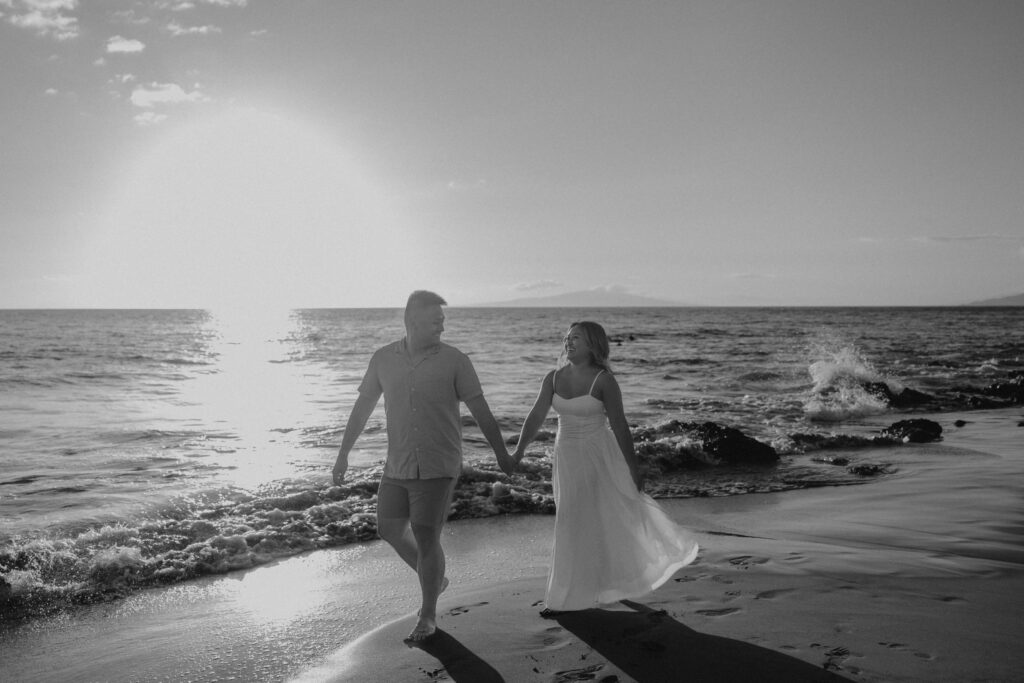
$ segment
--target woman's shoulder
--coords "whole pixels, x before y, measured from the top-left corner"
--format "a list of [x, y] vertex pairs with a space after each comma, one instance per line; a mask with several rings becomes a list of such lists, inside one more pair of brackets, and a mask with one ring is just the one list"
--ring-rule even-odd
[[599, 368], [594, 377], [593, 382], [593, 390], [595, 394], [599, 394], [607, 388], [618, 388], [618, 383], [612, 371], [605, 368]]

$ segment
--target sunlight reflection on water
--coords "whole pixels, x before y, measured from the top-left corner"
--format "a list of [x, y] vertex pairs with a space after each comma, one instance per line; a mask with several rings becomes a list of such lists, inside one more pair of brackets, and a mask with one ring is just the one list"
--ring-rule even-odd
[[294, 474], [290, 459], [299, 447], [293, 435], [301, 426], [309, 424], [310, 379], [303, 371], [303, 365], [289, 362], [299, 351], [295, 341], [298, 331], [295, 314], [285, 309], [269, 310], [243, 308], [214, 312], [208, 322], [211, 332], [210, 355], [215, 364], [210, 371], [198, 376], [182, 388], [180, 403], [193, 411], [197, 408], [202, 410], [197, 428], [212, 424], [220, 436], [227, 437], [222, 445], [213, 448], [213, 458], [233, 470], [229, 476], [231, 483], [245, 487]]

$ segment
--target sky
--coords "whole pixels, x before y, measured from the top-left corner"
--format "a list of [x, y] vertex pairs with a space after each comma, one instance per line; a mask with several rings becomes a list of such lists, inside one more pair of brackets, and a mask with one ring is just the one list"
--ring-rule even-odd
[[412, 289], [434, 289], [456, 306], [600, 288], [694, 305], [951, 305], [1024, 291], [1024, 2], [975, 0], [526, 1], [0, 0], [0, 308], [228, 308], [401, 306]]

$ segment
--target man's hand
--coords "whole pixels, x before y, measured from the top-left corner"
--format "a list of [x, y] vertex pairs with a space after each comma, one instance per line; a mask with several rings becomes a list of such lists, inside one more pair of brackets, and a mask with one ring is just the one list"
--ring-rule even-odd
[[332, 480], [335, 485], [342, 485], [345, 480], [345, 476], [348, 466], [348, 456], [339, 452], [333, 471]]
[[496, 452], [496, 456], [499, 467], [507, 476], [512, 476], [515, 470], [515, 465], [517, 464], [517, 460], [505, 450]]

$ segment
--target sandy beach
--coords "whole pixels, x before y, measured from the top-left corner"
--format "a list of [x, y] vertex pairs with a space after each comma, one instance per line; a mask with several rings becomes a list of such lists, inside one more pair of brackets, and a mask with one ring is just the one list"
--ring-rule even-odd
[[[856, 545], [780, 537], [755, 537], [728, 530], [735, 520], [754, 526], [767, 516], [754, 514], [749, 500], [668, 501], [674, 516], [700, 520], [702, 551], [699, 559], [650, 596], [609, 609], [567, 613], [549, 621], [538, 616], [536, 604], [544, 595], [543, 575], [481, 588], [454, 590], [442, 597], [439, 635], [415, 649], [399, 646], [411, 623], [407, 616], [370, 632], [335, 654], [324, 666], [303, 673], [299, 681], [674, 681], [1005, 681], [1018, 680], [1024, 659], [1018, 648], [1024, 577], [1017, 567], [999, 561], [955, 559], [914, 549], [866, 543], [862, 528]], [[771, 514], [772, 526], [786, 524], [786, 519], [817, 518], [823, 536], [843, 529], [826, 521], [853, 491], [823, 490], [809, 494], [770, 494], [752, 504]]]
[[[5, 637], [4, 678], [16, 681], [174, 681], [178, 680], [315, 681], [782, 681], [1017, 681], [1024, 662], [1019, 646], [1024, 575], [1018, 563], [992, 557], [1020, 551], [975, 543], [968, 524], [960, 534], [954, 523], [939, 544], [928, 525], [947, 503], [928, 473], [912, 480], [895, 479], [870, 485], [734, 497], [662, 501], [672, 517], [696, 529], [702, 549], [697, 561], [649, 596], [610, 608], [540, 618], [537, 605], [543, 595], [552, 517], [512, 516], [451, 523], [445, 534], [452, 585], [440, 600], [440, 632], [423, 646], [411, 648], [402, 642], [411, 625], [417, 597], [411, 574], [380, 541], [311, 554], [245, 572], [141, 593], [119, 603], [95, 606], [49, 619]], [[995, 508], [1013, 505], [1013, 501], [988, 501]], [[943, 551], [942, 543], [968, 552]]]

